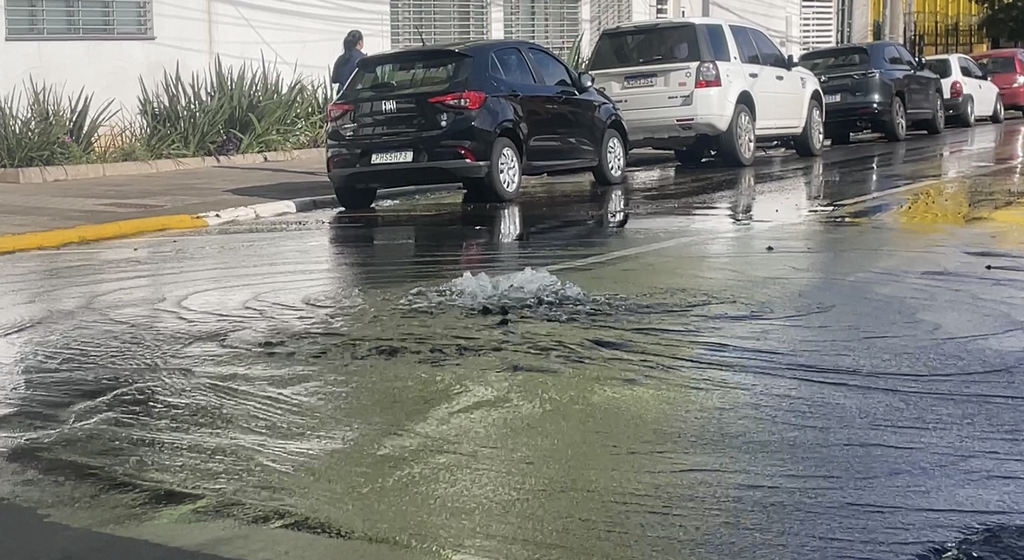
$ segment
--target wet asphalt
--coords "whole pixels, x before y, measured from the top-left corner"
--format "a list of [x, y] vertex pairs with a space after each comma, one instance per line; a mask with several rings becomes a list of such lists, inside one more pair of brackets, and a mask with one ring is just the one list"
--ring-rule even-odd
[[1024, 121], [1016, 120], [891, 144], [869, 139], [810, 160], [770, 150], [750, 169], [676, 165], [659, 156], [635, 154], [629, 185], [600, 189], [581, 176], [544, 178], [514, 205], [463, 205], [455, 192], [382, 201], [371, 213], [320, 212], [173, 234], [0, 257], [0, 501], [0, 558], [536, 558], [789, 557], [812, 558], [1024, 558], [1022, 441], [1024, 348], [1020, 222], [995, 217], [1020, 199]]

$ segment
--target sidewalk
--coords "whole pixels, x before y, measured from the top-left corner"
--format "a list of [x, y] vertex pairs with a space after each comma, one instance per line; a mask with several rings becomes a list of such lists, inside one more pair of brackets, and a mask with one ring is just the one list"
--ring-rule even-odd
[[321, 158], [283, 162], [207, 168], [140, 175], [37, 184], [0, 184], [0, 235], [41, 231], [164, 215], [193, 214], [261, 203], [334, 194]]

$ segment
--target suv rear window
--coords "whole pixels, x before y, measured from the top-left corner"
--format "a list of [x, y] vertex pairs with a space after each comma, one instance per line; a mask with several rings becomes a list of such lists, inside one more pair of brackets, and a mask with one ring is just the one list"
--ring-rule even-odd
[[601, 70], [634, 67], [643, 65], [701, 61], [701, 57], [696, 28], [692, 23], [682, 25], [659, 25], [655, 27], [633, 28], [602, 33], [592, 55], [589, 68], [593, 70]]
[[852, 71], [867, 68], [870, 64], [870, 56], [865, 48], [843, 48], [841, 49], [828, 49], [810, 52], [805, 54], [800, 58], [799, 65], [815, 73], [844, 70]]
[[422, 53], [405, 53], [381, 57], [368, 57], [359, 61], [356, 72], [340, 97], [348, 100], [371, 96], [376, 93], [399, 94], [439, 92], [453, 89], [468, 76], [472, 59], [466, 55], [450, 51]]
[[1002, 73], [1013, 74], [1017, 74], [1016, 56], [994, 56], [990, 57], [980, 58], [976, 60], [979, 66], [988, 74], [997, 74]]
[[[951, 64], [949, 59], [930, 59], [926, 61], [926, 68], [936, 74], [939, 78], [943, 79], [951, 77], [952, 73]], [[964, 75], [969, 77], [969, 73]]]

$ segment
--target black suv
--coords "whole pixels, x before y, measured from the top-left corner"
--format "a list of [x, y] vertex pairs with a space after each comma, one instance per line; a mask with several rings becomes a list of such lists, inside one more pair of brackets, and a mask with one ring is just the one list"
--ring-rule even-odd
[[452, 183], [460, 183], [478, 199], [501, 201], [513, 200], [521, 190], [522, 176], [590, 168], [599, 184], [616, 184], [624, 179], [628, 149], [628, 134], [619, 110], [605, 94], [595, 89], [589, 73], [575, 74], [558, 57], [539, 45], [521, 41], [485, 41], [469, 43], [409, 48], [365, 57], [359, 61], [356, 72], [328, 109], [327, 168], [339, 202], [348, 209], [367, 209], [375, 200], [377, 189]]
[[825, 133], [834, 145], [849, 143], [851, 133], [870, 131], [883, 133], [889, 141], [902, 142], [911, 128], [925, 129], [929, 134], [941, 134], [945, 126], [942, 89], [939, 77], [927, 69], [923, 59], [916, 60], [901, 43], [879, 41], [863, 44], [845, 45], [808, 52], [801, 57], [799, 65], [815, 73], [819, 80], [826, 104]]

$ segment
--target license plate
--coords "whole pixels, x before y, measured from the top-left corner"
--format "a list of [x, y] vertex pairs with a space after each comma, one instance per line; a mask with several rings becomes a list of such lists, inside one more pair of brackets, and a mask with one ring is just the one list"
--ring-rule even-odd
[[375, 153], [371, 155], [371, 164], [383, 164], [408, 163], [413, 161], [413, 150], [407, 150], [405, 151], [398, 151]]
[[825, 95], [824, 98], [825, 99], [825, 103], [834, 103], [839, 102], [841, 98], [841, 94], [831, 94], [829, 95]]
[[623, 87], [627, 88], [650, 87], [656, 85], [657, 75], [646, 75], [642, 76], [630, 76], [624, 78]]

